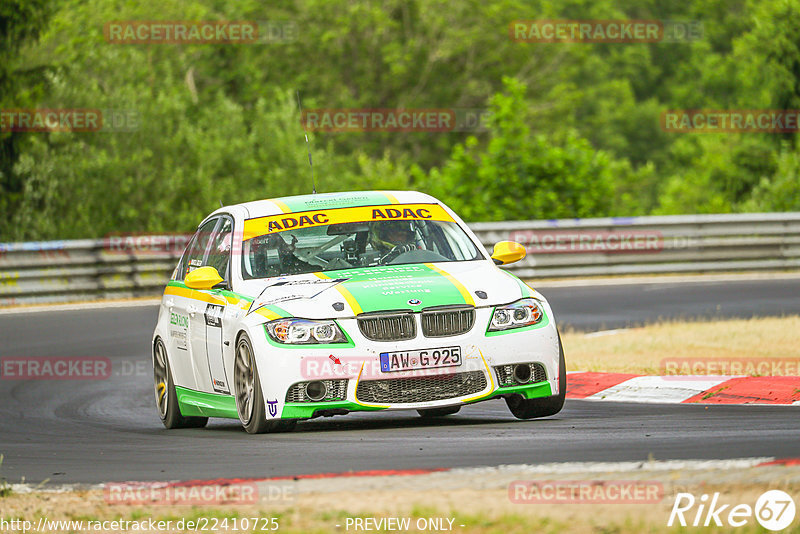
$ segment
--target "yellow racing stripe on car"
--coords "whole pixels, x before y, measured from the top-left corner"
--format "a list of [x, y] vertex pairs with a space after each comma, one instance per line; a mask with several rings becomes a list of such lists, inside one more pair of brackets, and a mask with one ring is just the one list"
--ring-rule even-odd
[[466, 398], [461, 400], [461, 402], [468, 402], [480, 399], [486, 397], [490, 395], [494, 392], [495, 388], [495, 384], [493, 378], [492, 372], [479, 348], [478, 350], [480, 355], [488, 374], [490, 382], [490, 387], [488, 392], [474, 397]]
[[371, 404], [362, 402], [358, 400], [357, 395], [358, 383], [360, 382], [363, 371], [366, 361], [364, 361], [359, 372], [358, 376], [356, 380], [356, 387], [354, 391], [354, 399], [356, 403], [362, 406], [369, 407], [388, 408], [390, 405]]
[[372, 222], [393, 220], [406, 221], [421, 219], [452, 222], [452, 217], [441, 205], [433, 203], [416, 203], [412, 204], [388, 204], [330, 208], [269, 215], [244, 220], [243, 241], [259, 236], [292, 229], [299, 229], [333, 224], [357, 222]]
[[291, 213], [292, 211], [286, 204], [281, 201], [274, 199], [270, 199], [270, 203], [271, 202], [277, 206], [284, 213]]
[[399, 204], [399, 201], [393, 194], [389, 193], [384, 193], [385, 195], [389, 200], [392, 204]]
[[[346, 301], [351, 308], [354, 315], [357, 315], [363, 312], [363, 310], [359, 304], [350, 292], [340, 283], [334, 285], [334, 287], [341, 295]], [[316, 272], [318, 273], [314, 273], [318, 278], [323, 279], [331, 279], [328, 276], [320, 272]]]
[[271, 310], [265, 307], [261, 307], [254, 312], [263, 316], [269, 320], [273, 320], [281, 318], [282, 316]]
[[461, 294], [467, 304], [475, 305], [474, 300], [469, 292], [463, 284], [450, 274], [437, 267], [430, 263], [424, 263], [425, 266], [443, 276], [449, 280], [456, 288]]
[[167, 286], [165, 289], [164, 295], [174, 295], [213, 304], [222, 305], [226, 305], [226, 299], [223, 297], [209, 294], [199, 290], [172, 286]]

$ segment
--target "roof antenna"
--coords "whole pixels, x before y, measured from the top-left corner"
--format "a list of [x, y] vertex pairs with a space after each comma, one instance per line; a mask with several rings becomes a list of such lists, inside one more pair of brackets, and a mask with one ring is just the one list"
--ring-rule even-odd
[[224, 205], [221, 199], [219, 199], [220, 208], [223, 208], [224, 206]]
[[304, 131], [305, 138], [308, 148], [308, 154], [309, 164], [311, 169], [312, 189], [312, 194], [316, 194], [315, 179], [314, 181], [313, 166], [312, 157], [310, 144], [306, 129], [305, 121], [303, 120], [302, 113], [302, 109], [300, 97], [299, 90], [297, 90], [297, 96], [298, 106], [300, 113]]

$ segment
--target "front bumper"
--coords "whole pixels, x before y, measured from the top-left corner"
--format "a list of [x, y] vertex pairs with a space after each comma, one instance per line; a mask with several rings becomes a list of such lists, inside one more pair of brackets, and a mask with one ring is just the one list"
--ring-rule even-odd
[[[264, 396], [267, 401], [278, 404], [277, 418], [306, 418], [357, 411], [419, 409], [468, 404], [517, 393], [528, 399], [558, 395], [559, 365], [559, 351], [558, 336], [550, 308], [544, 303], [544, 318], [536, 325], [498, 333], [486, 331], [493, 307], [477, 308], [475, 324], [468, 333], [449, 337], [427, 338], [419, 334], [413, 340], [382, 342], [371, 341], [362, 336], [355, 318], [340, 320], [339, 325], [347, 333], [350, 343], [320, 347], [311, 345], [280, 346], [268, 339], [266, 332], [261, 333], [256, 352]], [[463, 361], [458, 366], [412, 371], [382, 372], [379, 355], [384, 352], [429, 349], [460, 346]], [[294, 385], [315, 381], [339, 381], [346, 380], [345, 394], [330, 400], [297, 402], [297, 395], [286, 395]], [[536, 381], [522, 385], [501, 384], [496, 367], [527, 362], [541, 367], [544, 377], [538, 376]]]

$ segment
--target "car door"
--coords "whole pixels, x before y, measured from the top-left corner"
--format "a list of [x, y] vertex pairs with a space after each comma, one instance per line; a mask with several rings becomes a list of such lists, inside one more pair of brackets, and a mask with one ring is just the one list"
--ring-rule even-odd
[[[217, 301], [207, 303], [204, 311], [205, 327], [205, 354], [212, 390], [217, 393], [230, 394], [230, 382], [226, 372], [223, 360], [223, 345], [224, 341], [223, 330], [223, 323], [226, 319], [226, 312], [227, 301], [222, 293], [223, 289], [211, 289], [208, 294]], [[225, 281], [223, 285], [228, 286], [230, 282], [231, 247], [233, 232], [233, 223], [231, 218], [225, 216], [220, 218], [219, 223], [212, 236], [207, 256], [204, 265], [216, 268], [220, 275]]]
[[[209, 381], [202, 376], [207, 374], [205, 359], [205, 350], [201, 355], [196, 354], [196, 337], [205, 334], [205, 326], [198, 323], [197, 312], [200, 307], [196, 292], [182, 286], [165, 297], [165, 304], [169, 313], [169, 334], [167, 342], [167, 349], [170, 356], [174, 384], [201, 391], [204, 383]], [[209, 246], [211, 235], [219, 220], [215, 218], [202, 224], [191, 238], [175, 271], [173, 281], [183, 282], [187, 274], [203, 265]], [[197, 366], [200, 355], [202, 366]]]

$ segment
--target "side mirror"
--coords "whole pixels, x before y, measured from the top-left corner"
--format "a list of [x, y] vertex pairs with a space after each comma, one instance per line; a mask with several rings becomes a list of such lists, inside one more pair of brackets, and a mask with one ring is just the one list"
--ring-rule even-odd
[[210, 266], [206, 266], [195, 269], [185, 276], [184, 283], [190, 288], [200, 290], [209, 290], [218, 284], [223, 281], [223, 279], [215, 268]]
[[504, 265], [516, 262], [522, 259], [526, 256], [526, 250], [524, 246], [516, 242], [510, 241], [502, 241], [495, 244], [493, 252], [491, 257], [496, 265]]

